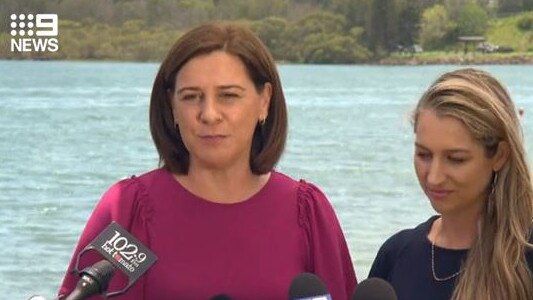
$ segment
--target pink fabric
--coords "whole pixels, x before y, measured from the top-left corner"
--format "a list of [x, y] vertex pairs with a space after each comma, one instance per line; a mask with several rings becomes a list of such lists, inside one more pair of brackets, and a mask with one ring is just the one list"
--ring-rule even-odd
[[[311, 272], [316, 274], [325, 282], [334, 300], [344, 300], [350, 298], [356, 284], [354, 269], [344, 237], [332, 207], [322, 192], [313, 185], [302, 181], [298, 182], [280, 173], [273, 172], [267, 184], [255, 195], [246, 201], [235, 204], [220, 204], [209, 202], [194, 195], [182, 187], [167, 170], [157, 169], [141, 176], [123, 180], [114, 185], [105, 193], [92, 214], [81, 236], [68, 270], [73, 269], [76, 255], [113, 220], [118, 222], [158, 256], [158, 261], [125, 294], [112, 299], [207, 299], [218, 294], [225, 294], [235, 299], [287, 299], [289, 286], [293, 278], [301, 272]], [[66, 295], [74, 288], [78, 279], [75, 274], [67, 273], [58, 293]], [[82, 256], [80, 268], [84, 268], [101, 259], [100, 255], [92, 250]], [[126, 277], [117, 270], [108, 290], [113, 291], [126, 285]]]

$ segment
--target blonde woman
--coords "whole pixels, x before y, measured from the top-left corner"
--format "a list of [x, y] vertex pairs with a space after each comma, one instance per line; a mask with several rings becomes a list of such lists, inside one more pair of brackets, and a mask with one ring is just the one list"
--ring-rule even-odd
[[477, 299], [490, 300], [513, 299], [533, 299], [533, 254], [530, 242], [533, 216], [533, 193], [531, 179], [527, 164], [519, 120], [513, 103], [505, 89], [496, 79], [486, 72], [474, 69], [461, 69], [443, 75], [431, 85], [420, 100], [413, 115], [415, 138], [414, 164], [420, 185], [438, 214], [415, 228], [401, 231], [387, 240], [378, 253], [368, 277], [380, 277], [390, 282], [395, 289], [400, 300], [433, 299]]

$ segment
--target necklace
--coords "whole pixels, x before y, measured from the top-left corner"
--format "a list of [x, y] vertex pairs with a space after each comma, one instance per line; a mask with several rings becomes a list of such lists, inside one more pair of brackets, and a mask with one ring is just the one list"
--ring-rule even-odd
[[442, 278], [437, 276], [436, 274], [435, 267], [435, 253], [434, 255], [435, 249], [434, 251], [436, 241], [438, 234], [438, 232], [437, 232], [434, 239], [431, 243], [431, 264], [433, 279], [438, 282], [441, 282], [449, 280], [459, 275], [462, 271], [462, 269], [448, 276]]

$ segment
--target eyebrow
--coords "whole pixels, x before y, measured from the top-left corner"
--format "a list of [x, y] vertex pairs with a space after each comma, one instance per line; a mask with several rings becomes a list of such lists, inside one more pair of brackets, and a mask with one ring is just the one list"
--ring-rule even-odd
[[[238, 85], [220, 85], [222, 86], [217, 86], [217, 88], [222, 90], [233, 89], [238, 89], [242, 91], [243, 91], [247, 90], [243, 87]], [[194, 91], [201, 92], [201, 89], [198, 87], [190, 86], [192, 87], [184, 87], [177, 90], [177, 94], [179, 94], [186, 91]]]
[[219, 89], [230, 89], [235, 88], [243, 91], [247, 90], [243, 87], [238, 85], [221, 85], [223, 86], [218, 86]]
[[186, 91], [202, 91], [199, 88], [195, 87], [186, 87], [178, 89], [176, 93], [178, 94], [182, 93]]
[[[446, 150], [446, 152], [451, 153], [470, 153], [470, 151], [466, 149], [457, 148], [455, 149], [450, 149]], [[424, 150], [432, 152], [431, 151], [431, 150], [424, 146], [416, 142], [415, 141], [415, 146], [418, 148], [422, 148]]]

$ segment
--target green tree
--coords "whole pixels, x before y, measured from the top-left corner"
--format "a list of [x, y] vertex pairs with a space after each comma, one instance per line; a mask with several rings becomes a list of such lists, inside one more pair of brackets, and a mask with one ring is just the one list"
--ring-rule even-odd
[[[525, 7], [524, 6], [529, 7], [527, 6], [531, 7], [531, 1], [523, 0], [500, 0], [498, 6], [498, 12], [503, 14], [514, 13], [522, 11]], [[523, 4], [525, 3], [526, 5]]]
[[319, 11], [321, 12], [311, 14], [304, 18], [296, 22], [291, 23], [283, 37], [285, 41], [284, 53], [284, 59], [301, 62], [305, 61], [304, 52], [305, 46], [303, 42], [308, 36], [324, 34], [344, 34], [344, 30], [346, 25], [346, 20], [342, 15], [338, 15], [330, 12]]
[[395, 0], [373, 0], [368, 15], [367, 25], [365, 27], [366, 38], [370, 49], [376, 58], [389, 53], [398, 43], [397, 37], [398, 21], [398, 15], [397, 4]]
[[401, 8], [400, 8], [398, 25], [397, 42], [403, 46], [409, 46], [416, 43], [419, 34], [421, 10], [420, 5], [413, 1], [408, 1], [405, 2], [407, 3], [403, 3]]
[[213, 0], [212, 2], [216, 9], [213, 15], [214, 18], [219, 19], [228, 19], [232, 20], [245, 18], [249, 20], [257, 20], [272, 16], [285, 16], [289, 5], [291, 1], [289, 0], [272, 0], [268, 1], [258, 0]]
[[523, 0], [523, 10], [530, 11], [532, 11], [533, 9], [533, 0]]
[[364, 26], [367, 17], [367, 13], [370, 9], [371, 4], [373, 0], [331, 0], [329, 7], [333, 12], [337, 14], [344, 15], [347, 21], [347, 25], [352, 27], [357, 26]]
[[302, 54], [304, 63], [332, 63], [336, 64], [345, 63], [355, 63], [368, 60], [370, 56], [370, 52], [359, 45], [357, 43], [352, 37], [333, 33], [320, 33], [310, 35], [305, 38], [302, 43], [303, 45]]
[[489, 21], [489, 17], [486, 11], [477, 4], [472, 3], [466, 5], [461, 11], [458, 17], [456, 22], [457, 26], [456, 30], [458, 35], [462, 36], [469, 35], [484, 35]]
[[113, 24], [119, 25], [129, 20], [134, 20], [139, 19], [146, 20], [146, 15], [145, 4], [141, 2], [137, 1], [120, 1], [115, 3], [115, 7], [113, 20]]
[[270, 50], [275, 59], [285, 59], [284, 51], [285, 45], [285, 39], [286, 31], [289, 25], [288, 21], [282, 18], [276, 17], [269, 17], [259, 21], [253, 22], [251, 28], [258, 34], [260, 38]]
[[113, 23], [114, 8], [114, 4], [112, 1], [104, 0], [94, 0], [90, 1], [80, 0], [64, 0], [62, 1], [58, 1], [59, 5], [58, 9], [54, 12], [59, 15], [60, 19], [76, 20], [80, 21], [85, 19], [89, 19], [104, 23]]
[[146, 20], [149, 26], [153, 26], [163, 24], [170, 24], [171, 20], [171, 13], [173, 9], [172, 0], [147, 0], [146, 7]]
[[444, 0], [443, 3], [447, 11], [449, 16], [451, 20], [457, 19], [464, 7], [469, 4], [476, 3], [476, 0]]
[[344, 16], [330, 12], [325, 11], [321, 11], [316, 13], [311, 14], [301, 20], [297, 21], [294, 25], [292, 29], [295, 38], [304, 36], [315, 33], [336, 33], [343, 32], [346, 26], [346, 20]]
[[453, 27], [449, 19], [448, 13], [443, 5], [436, 5], [423, 11], [419, 39], [424, 49], [433, 50], [443, 47]]
[[249, 11], [250, 9], [250, 14], [246, 16], [246, 18], [253, 19], [260, 19], [273, 16], [285, 16], [287, 11], [288, 7], [290, 1], [286, 0], [271, 0], [267, 1], [261, 0], [249, 0], [245, 2], [250, 6]]

